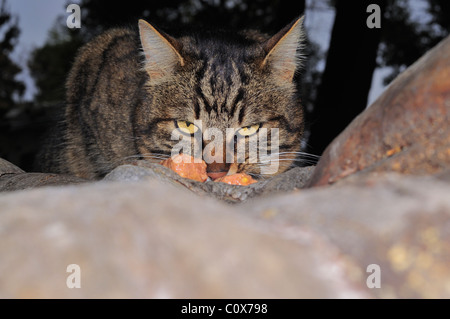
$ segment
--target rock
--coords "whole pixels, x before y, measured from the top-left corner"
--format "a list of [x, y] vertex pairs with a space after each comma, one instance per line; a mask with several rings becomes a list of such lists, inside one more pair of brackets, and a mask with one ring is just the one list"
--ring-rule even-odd
[[133, 165], [121, 165], [105, 176], [104, 180], [109, 181], [134, 181], [151, 178], [164, 181], [175, 186], [182, 186], [190, 190], [199, 195], [206, 196], [211, 196], [229, 203], [237, 203], [256, 196], [262, 196], [301, 189], [306, 183], [314, 171], [314, 167], [296, 167], [288, 171], [270, 178], [248, 186], [239, 186], [209, 181], [203, 183], [188, 179], [183, 178], [171, 170], [161, 165], [139, 160], [133, 163]]
[[[143, 180], [135, 182], [100, 182], [77, 186], [51, 187], [1, 194], [0, 199], [0, 267], [0, 298], [291, 298], [346, 297], [355, 298], [370, 297], [370, 292], [347, 275], [352, 269], [351, 262], [342, 259], [333, 245], [321, 242], [321, 237], [306, 233], [294, 240], [270, 231], [255, 220], [247, 218], [245, 210], [206, 198], [200, 201], [198, 196], [157, 180]], [[68, 265], [77, 264], [81, 269], [80, 288], [69, 289], [65, 284], [71, 272], [66, 272]]]
[[[306, 298], [385, 298], [450, 297], [450, 185], [448, 172], [439, 176], [420, 177], [404, 176], [392, 173], [339, 183], [334, 186], [304, 189], [282, 195], [254, 198], [241, 205], [229, 205], [212, 198], [201, 198], [186, 189], [155, 179], [123, 182], [100, 182], [61, 187], [48, 187], [0, 194], [0, 283], [0, 298]], [[81, 288], [68, 289], [66, 282], [71, 273], [65, 270], [73, 263], [81, 268]], [[366, 286], [369, 265], [378, 265], [381, 271], [380, 288], [371, 289]]]
[[16, 166], [7, 161], [0, 158], [0, 192], [7, 191], [12, 191], [45, 186], [51, 186], [71, 184], [77, 184], [85, 182], [87, 181], [77, 177], [57, 174], [35, 173], [26, 173]]
[[444, 171], [450, 166], [450, 36], [442, 42], [400, 75], [378, 99], [352, 122], [327, 148], [322, 156], [308, 186], [318, 186], [333, 183], [349, 175], [362, 171], [366, 174], [372, 172], [394, 171], [404, 174], [421, 175], [434, 174]]
[[280, 235], [294, 240], [304, 231], [322, 235], [326, 243], [336, 245], [341, 253], [340, 259], [349, 260], [356, 264], [351, 275], [364, 282], [370, 273], [365, 272], [368, 266], [374, 264], [379, 266], [381, 271], [381, 289], [369, 289], [376, 297], [385, 298], [450, 298], [450, 183], [443, 180], [442, 176], [450, 177], [450, 170], [438, 177], [422, 177], [404, 176], [392, 173], [375, 175], [350, 182], [335, 184], [337, 186], [306, 189], [294, 194], [273, 197], [269, 200], [247, 202], [240, 207], [250, 217], [256, 217], [278, 230]]
[[[103, 180], [108, 181], [136, 181], [150, 179], [154, 179], [168, 183], [175, 186], [188, 189], [199, 195], [206, 196], [211, 196], [230, 203], [237, 203], [256, 196], [291, 191], [302, 188], [304, 186], [311, 175], [314, 167], [297, 167], [289, 171], [266, 180], [245, 187], [213, 182], [211, 181], [203, 183], [188, 179], [183, 178], [171, 170], [161, 165], [140, 160], [132, 163], [134, 165], [122, 165], [118, 167], [105, 176]], [[52, 186], [85, 183], [92, 182], [72, 176], [56, 174], [38, 173], [26, 173], [22, 170], [14, 165], [0, 158], [0, 192], [26, 189], [45, 186]]]
[[1, 158], [0, 159], [0, 177], [4, 175], [9, 174], [24, 173], [24, 171], [13, 164]]
[[87, 181], [83, 179], [72, 176], [66, 175], [53, 174], [37, 173], [23, 173], [19, 174], [15, 174], [0, 176], [0, 191], [13, 191], [45, 186], [57, 186], [69, 184], [73, 184], [86, 183]]

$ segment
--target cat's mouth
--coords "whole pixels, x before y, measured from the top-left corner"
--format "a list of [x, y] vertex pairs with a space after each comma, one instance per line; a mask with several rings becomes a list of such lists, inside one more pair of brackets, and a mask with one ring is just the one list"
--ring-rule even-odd
[[222, 177], [227, 175], [228, 171], [222, 171], [220, 172], [207, 172], [208, 177], [209, 177], [213, 180], [215, 180]]
[[236, 173], [237, 169], [237, 165], [235, 165], [227, 163], [218, 163], [214, 162], [210, 164], [207, 164], [207, 168], [206, 170], [208, 177], [209, 177], [213, 180], [220, 178], [224, 176]]

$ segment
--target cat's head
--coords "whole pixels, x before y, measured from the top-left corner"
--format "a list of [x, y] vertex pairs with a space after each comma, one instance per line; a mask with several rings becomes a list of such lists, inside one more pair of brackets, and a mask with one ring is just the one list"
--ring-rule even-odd
[[194, 156], [203, 158], [208, 164], [207, 172], [212, 179], [228, 173], [245, 172], [256, 177], [265, 177], [285, 171], [294, 162], [300, 149], [301, 137], [303, 133], [303, 113], [294, 78], [301, 65], [302, 44], [303, 40], [302, 17], [296, 20], [271, 37], [253, 31], [232, 33], [222, 31], [183, 35], [176, 38], [171, 36], [142, 20], [138, 23], [144, 60], [143, 69], [148, 75], [143, 98], [144, 102], [136, 120], [141, 129], [139, 152], [145, 155], [153, 154], [157, 158], [179, 152], [179, 147], [189, 145]]

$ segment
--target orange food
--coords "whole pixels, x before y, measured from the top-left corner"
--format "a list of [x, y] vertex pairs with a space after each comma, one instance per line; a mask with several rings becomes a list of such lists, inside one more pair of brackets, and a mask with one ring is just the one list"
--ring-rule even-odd
[[207, 164], [203, 161], [200, 163], [195, 163], [193, 157], [189, 155], [181, 154], [177, 155], [172, 157], [168, 159], [162, 161], [160, 164], [171, 169], [172, 170], [182, 177], [194, 180], [201, 182], [205, 182], [208, 177], [206, 171]]
[[[206, 170], [207, 169], [207, 165], [203, 160], [199, 163], [195, 163], [193, 157], [189, 155], [181, 154], [177, 155], [162, 161], [160, 164], [172, 170], [182, 177], [194, 180], [201, 182], [205, 182], [208, 178]], [[238, 174], [227, 175], [214, 180], [216, 182], [221, 182], [226, 183], [232, 185], [241, 185], [245, 186], [258, 182], [249, 175], [244, 173], [236, 173]]]
[[244, 173], [235, 173], [237, 174], [227, 175], [219, 178], [214, 181], [217, 182], [221, 182], [226, 183], [232, 185], [241, 185], [246, 186], [258, 182], [249, 175]]
[[395, 147], [391, 149], [386, 152], [386, 156], [390, 157], [391, 156], [401, 151], [402, 151], [402, 147], [398, 146]]

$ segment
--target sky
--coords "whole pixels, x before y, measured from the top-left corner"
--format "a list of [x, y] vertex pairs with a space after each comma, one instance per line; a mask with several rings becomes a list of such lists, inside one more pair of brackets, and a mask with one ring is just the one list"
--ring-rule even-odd
[[[7, 0], [7, 7], [12, 14], [18, 16], [19, 22], [19, 27], [21, 31], [16, 48], [13, 53], [13, 59], [25, 70], [17, 78], [25, 82], [27, 89], [24, 98], [26, 100], [32, 100], [36, 91], [33, 80], [29, 74], [27, 66], [26, 66], [29, 55], [33, 48], [42, 46], [45, 42], [49, 31], [54, 24], [57, 17], [61, 15], [67, 16], [71, 13], [66, 13], [66, 4], [69, 0]], [[73, 1], [74, 4], [79, 1]]]
[[[46, 41], [49, 31], [54, 24], [57, 17], [61, 15], [67, 17], [70, 13], [65, 12], [69, 0], [7, 0], [7, 8], [12, 14], [17, 16], [19, 20], [19, 26], [21, 33], [12, 57], [24, 70], [17, 78], [25, 82], [27, 89], [23, 100], [32, 100], [36, 90], [34, 83], [29, 73], [27, 66], [27, 61], [31, 52], [34, 48], [42, 46]], [[309, 33], [309, 38], [320, 45], [325, 50], [328, 46], [332, 27], [334, 20], [334, 11], [326, 8], [314, 8], [319, 10], [306, 12], [306, 27]], [[375, 71], [371, 90], [369, 96], [369, 104], [375, 100], [382, 92], [384, 88], [381, 80], [388, 70], [379, 69]], [[314, 5], [313, 0], [307, 0], [307, 8]], [[79, 0], [73, 0], [69, 3], [79, 3]]]

